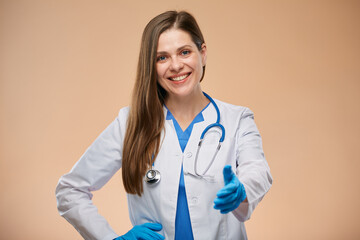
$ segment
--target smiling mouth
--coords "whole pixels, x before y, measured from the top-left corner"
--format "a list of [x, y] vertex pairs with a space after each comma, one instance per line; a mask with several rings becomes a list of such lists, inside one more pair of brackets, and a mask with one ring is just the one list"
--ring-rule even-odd
[[181, 81], [188, 77], [190, 74], [191, 73], [188, 73], [180, 76], [169, 78], [170, 80], [175, 81]]

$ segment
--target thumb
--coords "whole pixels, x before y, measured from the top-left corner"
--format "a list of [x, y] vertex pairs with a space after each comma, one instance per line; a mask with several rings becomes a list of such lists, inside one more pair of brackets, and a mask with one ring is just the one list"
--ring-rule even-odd
[[145, 223], [141, 226], [143, 226], [150, 229], [154, 231], [160, 231], [162, 229], [162, 225], [159, 223]]
[[224, 179], [225, 185], [229, 183], [231, 180], [234, 174], [232, 170], [230, 165], [226, 165], [223, 170]]

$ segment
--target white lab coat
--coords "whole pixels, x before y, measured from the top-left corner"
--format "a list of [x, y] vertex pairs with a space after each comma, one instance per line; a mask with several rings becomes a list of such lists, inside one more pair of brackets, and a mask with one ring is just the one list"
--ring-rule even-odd
[[[272, 179], [268, 165], [264, 157], [261, 138], [253, 118], [253, 114], [249, 109], [215, 100], [220, 110], [221, 116], [220, 122], [225, 127], [226, 133], [224, 142], [214, 162], [206, 174], [214, 177], [206, 180], [194, 177], [194, 162], [200, 135], [209, 124], [216, 122], [217, 115], [214, 107], [211, 103], [203, 112], [204, 121], [194, 124], [192, 132], [183, 154], [178, 142], [178, 138], [172, 120], [166, 120], [161, 148], [153, 167], [161, 172], [161, 181], [155, 185], [144, 184], [144, 191], [141, 197], [127, 194], [130, 218], [133, 225], [137, 225], [149, 222], [162, 223], [163, 229], [160, 233], [167, 239], [174, 239], [175, 227], [175, 220], [181, 165], [183, 164], [185, 187], [194, 239], [214, 240], [227, 239], [247, 239], [244, 223], [250, 216], [256, 206], [271, 187]], [[103, 217], [97, 212], [97, 208], [91, 203], [92, 192], [99, 189], [121, 168], [122, 148], [129, 108], [123, 108], [116, 119], [108, 126], [88, 149], [68, 174], [61, 177], [56, 190], [56, 194], [59, 213], [74, 226], [85, 239], [98, 239], [109, 240], [118, 236]], [[248, 203], [241, 203], [239, 207], [230, 214], [222, 214], [213, 208], [216, 193], [224, 186], [222, 170], [225, 165], [231, 165], [238, 177], [245, 187]], [[217, 128], [212, 128], [206, 135], [200, 151], [197, 167], [197, 172], [202, 172], [208, 165], [217, 146], [220, 132]], [[167, 111], [164, 106], [165, 117]]]

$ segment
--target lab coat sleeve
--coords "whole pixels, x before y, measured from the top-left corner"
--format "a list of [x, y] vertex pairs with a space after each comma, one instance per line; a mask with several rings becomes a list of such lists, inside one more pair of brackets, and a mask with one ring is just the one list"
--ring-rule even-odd
[[233, 211], [234, 216], [240, 221], [244, 222], [249, 219], [253, 211], [259, 202], [261, 201], [265, 194], [270, 188], [272, 184], [272, 178], [269, 167], [264, 156], [261, 137], [254, 121], [254, 116], [252, 111], [246, 108], [242, 113], [236, 136], [236, 156], [238, 165], [237, 168], [237, 175], [239, 179], [244, 185], [247, 196], [247, 202], [241, 203], [237, 209]]
[[71, 170], [70, 172], [61, 177], [56, 188], [56, 194], [58, 210], [63, 217], [74, 226], [84, 239], [97, 240], [99, 239], [108, 240], [118, 237], [105, 219], [98, 212], [97, 207], [93, 205], [91, 192], [100, 189], [115, 173], [121, 167], [122, 145], [123, 136], [121, 129], [121, 110], [119, 115], [100, 135], [87, 150]]

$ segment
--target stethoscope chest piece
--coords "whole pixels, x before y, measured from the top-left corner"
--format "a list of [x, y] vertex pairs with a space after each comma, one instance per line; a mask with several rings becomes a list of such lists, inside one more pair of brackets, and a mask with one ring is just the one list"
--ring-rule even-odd
[[154, 170], [152, 169], [147, 171], [145, 177], [145, 181], [150, 184], [158, 183], [159, 182], [161, 178], [160, 173], [158, 170]]
[[[220, 150], [221, 144], [224, 140], [225, 136], [225, 128], [220, 123], [220, 113], [219, 109], [217, 105], [211, 97], [205, 93], [204, 94], [210, 101], [213, 105], [217, 113], [217, 119], [215, 123], [211, 124], [205, 128], [201, 135], [196, 154], [195, 159], [194, 167], [194, 171], [195, 173], [190, 175], [204, 178], [210, 176], [205, 175], [213, 163], [219, 150]], [[201, 145], [202, 142], [205, 137], [205, 135], [208, 131], [208, 130], [212, 128], [215, 127], [220, 128], [222, 133], [219, 142], [218, 146], [215, 153], [208, 166], [202, 174], [197, 173], [197, 165], [198, 157]], [[145, 175], [145, 179], [144, 179], [147, 183], [152, 185], [159, 182], [161, 177], [159, 171], [151, 168], [151, 169], [147, 171]]]

